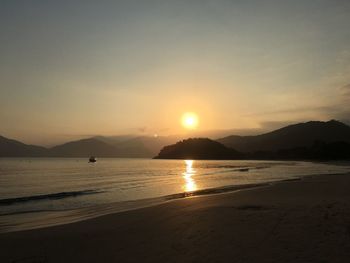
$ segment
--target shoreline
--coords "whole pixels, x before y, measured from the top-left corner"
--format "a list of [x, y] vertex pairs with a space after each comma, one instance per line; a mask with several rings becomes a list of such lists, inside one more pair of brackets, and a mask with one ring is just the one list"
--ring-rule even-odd
[[192, 192], [183, 192], [159, 197], [111, 203], [82, 208], [66, 210], [46, 211], [36, 211], [13, 213], [5, 214], [0, 216], [0, 233], [8, 233], [32, 230], [57, 226], [75, 223], [115, 214], [152, 207], [179, 200], [204, 196], [208, 196], [222, 194], [227, 194], [259, 187], [268, 186], [274, 183], [286, 181], [301, 180], [299, 178], [252, 184], [233, 185], [221, 187], [203, 189]]
[[0, 234], [0, 242], [3, 252], [0, 256], [1, 262], [140, 262], [295, 262], [347, 262], [350, 254], [350, 173], [338, 175], [318, 175], [291, 182], [279, 182], [267, 187], [260, 187], [227, 193], [180, 199], [155, 206], [107, 215], [74, 223], [45, 228]]
[[[258, 183], [254, 183], [235, 185], [231, 185], [213, 188], [202, 189], [190, 192], [185, 192], [152, 198], [142, 199], [127, 201], [104, 204], [93, 206], [67, 210], [58, 210], [54, 211], [50, 210], [36, 211], [32, 211], [6, 214], [0, 215], [0, 233], [8, 233], [32, 230], [57, 226], [76, 223], [101, 217], [145, 208], [154, 207], [171, 202], [184, 199], [223, 194], [229, 194], [241, 191], [262, 187], [272, 186], [279, 183], [298, 181], [308, 177], [320, 176], [316, 174], [314, 175], [308, 175]], [[338, 175], [336, 174], [327, 174], [330, 175]]]
[[89, 207], [85, 207], [76, 209], [50, 211], [52, 210], [34, 211], [24, 212], [4, 214], [0, 216], [0, 233], [8, 233], [33, 230], [58, 226], [82, 222], [88, 220], [115, 214], [152, 207], [184, 199], [225, 194], [232, 194], [236, 192], [263, 187], [269, 187], [280, 183], [298, 181], [316, 176], [341, 175], [347, 173], [332, 173], [330, 174], [319, 174], [300, 176], [297, 177], [265, 182], [236, 185], [231, 185], [214, 188], [210, 188], [202, 189], [191, 192], [183, 192], [159, 197], [135, 200], [103, 204]]

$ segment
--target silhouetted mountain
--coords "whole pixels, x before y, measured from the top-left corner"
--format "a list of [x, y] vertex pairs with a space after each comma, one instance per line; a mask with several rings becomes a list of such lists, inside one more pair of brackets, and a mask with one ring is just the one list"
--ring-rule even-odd
[[340, 122], [333, 120], [326, 122], [314, 121], [292, 125], [261, 135], [253, 136], [237, 136], [235, 135], [216, 140], [228, 147], [231, 147], [239, 151], [244, 152], [269, 151], [275, 151], [283, 149], [288, 149], [300, 147], [311, 147], [315, 141], [322, 141], [327, 143], [339, 141], [350, 142], [350, 127]]
[[46, 153], [47, 149], [43, 147], [31, 145], [28, 145], [15, 140], [9, 139], [2, 136], [0, 136], [0, 157], [37, 157], [44, 156]]
[[350, 143], [340, 141], [336, 142], [327, 143], [320, 141], [316, 141], [312, 146], [308, 147], [301, 147], [289, 149], [280, 150], [272, 152], [258, 152], [247, 154], [247, 158], [252, 159], [265, 159], [274, 160], [272, 159], [281, 160], [317, 160], [321, 161], [330, 160], [350, 160]]
[[159, 152], [164, 146], [175, 143], [176, 142], [180, 139], [179, 137], [169, 136], [161, 136], [155, 137], [145, 136], [141, 136], [121, 143], [117, 146], [124, 148], [122, 149], [130, 149], [132, 145], [133, 146], [135, 150], [143, 148], [145, 153], [147, 153], [147, 157], [152, 157], [159, 153]]
[[118, 135], [116, 136], [96, 136], [91, 138], [96, 139], [97, 139], [111, 145], [117, 145], [119, 143], [132, 139], [136, 137], [135, 135]]
[[245, 158], [256, 159], [333, 159], [347, 158], [347, 148], [350, 141], [350, 127], [340, 122], [332, 120], [333, 121], [323, 122], [314, 121], [292, 125], [267, 133], [255, 136], [231, 136], [220, 139], [216, 142], [208, 139], [196, 139], [186, 140], [173, 145], [177, 141], [182, 138], [176, 136], [160, 137], [146, 136], [135, 136], [129, 135], [105, 137], [101, 136], [70, 142], [47, 149], [43, 147], [26, 144], [0, 136], [0, 157], [87, 157], [91, 156], [102, 157], [124, 157], [133, 158], [138, 157], [151, 158], [159, 153], [159, 158], [176, 158], [215, 159], [235, 159], [245, 157], [238, 153], [241, 152], [246, 153]]
[[174, 142], [174, 139], [169, 139], [172, 137], [151, 137], [143, 136], [135, 137], [127, 135], [125, 136], [113, 136], [109, 137], [99, 136], [70, 142], [56, 146], [48, 150], [48, 155], [54, 157], [87, 157], [89, 156], [106, 157], [141, 158], [150, 158], [157, 154], [161, 148], [170, 143]]
[[232, 149], [226, 147], [220, 143], [206, 138], [189, 138], [191, 139], [184, 140], [172, 145], [167, 146], [163, 148], [155, 159], [200, 159], [204, 160], [208, 159], [223, 160], [236, 159], [240, 159], [244, 156], [242, 154]]
[[106, 157], [117, 157], [118, 153], [117, 149], [113, 146], [106, 143], [100, 140], [92, 138], [70, 142], [56, 146], [48, 150], [48, 155], [54, 157], [87, 157], [91, 156]]
[[98, 136], [100, 137], [95, 137], [117, 148], [120, 153], [125, 157], [140, 157], [149, 158], [154, 156], [159, 153], [160, 150], [165, 146], [174, 143], [180, 139], [179, 137], [175, 136], [156, 136], [158, 137], [150, 136], [122, 136], [104, 137]]

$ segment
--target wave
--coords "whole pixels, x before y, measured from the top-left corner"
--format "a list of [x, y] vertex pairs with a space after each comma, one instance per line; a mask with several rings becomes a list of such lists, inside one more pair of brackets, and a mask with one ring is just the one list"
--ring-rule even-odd
[[[32, 229], [45, 227], [59, 225], [81, 221], [98, 217], [105, 215], [149, 207], [165, 203], [171, 201], [199, 196], [218, 194], [250, 189], [258, 187], [264, 187], [273, 185], [277, 183], [297, 181], [302, 180], [302, 177], [294, 177], [281, 180], [238, 185], [230, 185], [222, 187], [210, 188], [202, 189], [191, 192], [184, 192], [163, 196], [152, 198], [125, 201], [103, 204], [87, 207], [65, 210], [58, 210], [54, 211], [50, 210], [42, 210], [23, 212], [24, 211], [5, 214], [0, 216], [0, 233]], [[93, 190], [82, 191], [82, 192], [95, 193], [99, 193]], [[22, 217], [19, 215], [27, 212], [28, 216]], [[312, 177], [319, 174], [312, 174], [304, 177]], [[343, 173], [332, 173], [328, 175], [345, 174]], [[46, 212], [45, 216], [41, 215]]]
[[3, 199], [0, 199], [0, 206], [4, 206], [11, 205], [15, 203], [20, 203], [33, 201], [48, 200], [54, 200], [72, 197], [78, 197], [76, 196], [95, 194], [100, 193], [103, 191], [91, 190], [81, 190], [83, 191], [79, 191], [61, 192], [48, 194], [19, 197]]
[[[262, 183], [256, 183], [237, 185], [232, 185], [221, 187], [211, 188], [207, 188], [193, 191], [189, 192], [176, 193], [176, 194], [169, 195], [162, 197], [166, 200], [171, 200], [197, 196], [206, 195], [218, 194], [223, 193], [230, 192], [252, 188], [265, 186], [272, 185], [270, 184], [274, 182], [266, 182]], [[299, 180], [299, 178], [297, 179], [291, 179], [294, 180]], [[282, 181], [286, 181], [288, 180], [284, 180]]]

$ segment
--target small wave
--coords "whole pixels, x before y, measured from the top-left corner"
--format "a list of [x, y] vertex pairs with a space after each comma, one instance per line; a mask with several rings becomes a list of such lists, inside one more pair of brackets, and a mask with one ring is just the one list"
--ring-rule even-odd
[[246, 169], [257, 169], [255, 170], [263, 169], [267, 169], [272, 167], [272, 165], [258, 166], [250, 166], [232, 165], [210, 165], [212, 166], [207, 166], [204, 168], [213, 169], [230, 169], [230, 171], [240, 171]]
[[71, 197], [75, 197], [83, 195], [87, 195], [100, 193], [103, 191], [89, 190], [85, 190], [81, 191], [77, 191], [65, 192], [54, 193], [42, 195], [38, 195], [19, 197], [3, 199], [0, 199], [0, 206], [12, 205], [12, 204], [16, 203], [20, 203], [32, 201], [37, 201], [41, 200], [54, 199], [54, 200], [66, 198]]
[[189, 192], [185, 192], [169, 195], [162, 197], [166, 200], [170, 200], [179, 199], [183, 198], [196, 196], [207, 195], [217, 194], [236, 191], [241, 190], [258, 187], [266, 186], [271, 185], [272, 182], [268, 182], [264, 183], [256, 183], [237, 185], [231, 185], [222, 187], [212, 188], [207, 188]]
[[213, 164], [209, 164], [205, 166], [204, 167], [204, 168], [213, 169], [213, 168], [216, 169], [231, 169], [244, 168], [248, 166], [236, 165], [227, 165]]

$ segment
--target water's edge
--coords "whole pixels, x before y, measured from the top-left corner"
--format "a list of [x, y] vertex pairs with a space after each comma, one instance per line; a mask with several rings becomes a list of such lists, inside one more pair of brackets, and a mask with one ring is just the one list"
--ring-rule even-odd
[[[69, 210], [53, 211], [40, 211], [15, 213], [7, 214], [0, 216], [0, 233], [13, 232], [43, 228], [78, 222], [99, 217], [106, 215], [124, 212], [143, 208], [155, 206], [180, 199], [211, 195], [223, 194], [252, 189], [259, 187], [271, 186], [278, 183], [298, 181], [308, 177], [318, 176], [320, 174], [313, 174], [315, 175], [310, 175], [267, 182], [227, 186], [215, 188], [202, 189], [197, 191], [180, 193], [159, 197], [139, 200], [119, 202]], [[347, 174], [345, 173], [332, 173], [328, 174], [322, 174], [327, 175]]]

